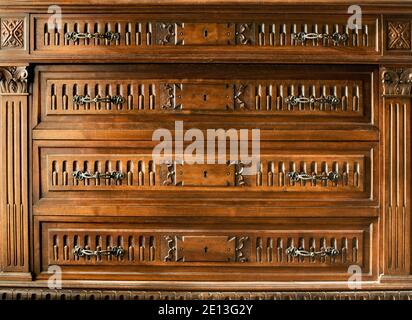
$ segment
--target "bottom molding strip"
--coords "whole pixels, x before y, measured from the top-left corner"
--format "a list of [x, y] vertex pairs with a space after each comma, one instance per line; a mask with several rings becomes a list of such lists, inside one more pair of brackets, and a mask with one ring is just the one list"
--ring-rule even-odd
[[0, 288], [0, 300], [221, 300], [225, 299], [234, 300], [331, 300], [412, 300], [412, 291], [342, 291], [284, 292], [206, 292], [189, 291], [185, 292], [181, 291], [138, 291], [116, 290], [102, 290], [64, 289], [60, 290], [54, 289], [26, 289]]

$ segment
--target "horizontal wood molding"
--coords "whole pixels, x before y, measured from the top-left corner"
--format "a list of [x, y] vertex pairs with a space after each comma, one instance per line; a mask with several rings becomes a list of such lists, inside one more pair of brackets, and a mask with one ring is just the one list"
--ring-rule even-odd
[[237, 300], [259, 300], [263, 299], [268, 300], [412, 300], [412, 291], [307, 291], [303, 292], [289, 291], [260, 291], [252, 292], [234, 291], [230, 292], [218, 291], [143, 291], [131, 290], [69, 289], [58, 290], [39, 288], [26, 289], [10, 288], [0, 288], [0, 300], [108, 300], [195, 300], [224, 300], [228, 299]]

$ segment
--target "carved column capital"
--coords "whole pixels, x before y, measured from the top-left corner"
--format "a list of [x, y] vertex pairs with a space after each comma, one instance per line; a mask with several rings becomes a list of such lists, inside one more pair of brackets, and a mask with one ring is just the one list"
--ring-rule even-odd
[[8, 66], [6, 67], [0, 67], [0, 94], [8, 93], [17, 94], [27, 93], [28, 91], [27, 81], [28, 73], [26, 67]]
[[382, 76], [381, 78], [383, 86], [383, 96], [412, 96], [412, 68], [407, 68], [391, 69], [385, 68], [382, 72]]

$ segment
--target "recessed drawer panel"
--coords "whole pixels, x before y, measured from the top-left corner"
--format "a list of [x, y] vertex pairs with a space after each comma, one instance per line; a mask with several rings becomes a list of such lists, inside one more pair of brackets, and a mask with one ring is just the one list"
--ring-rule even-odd
[[353, 123], [371, 124], [377, 120], [372, 118], [374, 106], [372, 80], [374, 76], [374, 70], [368, 67], [308, 66], [214, 65], [142, 65], [118, 66], [108, 65], [106, 66], [73, 66], [39, 67], [38, 102], [41, 120], [57, 122], [61, 128], [65, 127], [83, 129], [90, 129], [90, 120], [97, 124], [111, 122], [115, 116], [116, 124], [136, 122], [157, 124], [161, 121], [183, 120], [203, 123], [208, 122], [221, 123], [225, 121], [242, 125], [254, 123], [276, 123], [285, 125], [289, 122], [322, 123], [324, 127], [336, 123]]
[[[192, 164], [177, 160], [155, 165], [152, 155], [152, 149], [129, 146], [125, 147], [110, 146], [114, 142], [75, 142], [76, 146], [69, 146], [67, 142], [54, 142], [53, 145], [39, 147], [41, 198], [99, 198], [104, 199], [109, 196], [114, 200], [130, 201], [143, 197], [145, 202], [157, 201], [161, 198], [169, 198], [168, 202], [178, 201], [184, 198], [219, 198], [262, 199], [270, 202], [291, 199], [305, 200], [292, 205], [304, 205], [313, 201], [328, 201], [346, 200], [370, 202], [376, 200], [376, 167], [377, 159], [376, 144], [359, 142], [355, 144], [314, 142], [310, 143], [262, 143], [259, 161], [254, 164], [253, 171], [251, 165], [241, 160], [233, 162], [229, 160], [229, 154], [225, 163], [218, 162], [211, 164]], [[175, 199], [174, 193], [179, 194]]]
[[[348, 277], [348, 267], [353, 266], [360, 267], [365, 275], [370, 271], [373, 240], [373, 223], [365, 219], [354, 219], [349, 222], [344, 220], [338, 221], [316, 222], [312, 220], [302, 220], [298, 223], [293, 218], [288, 224], [269, 223], [264, 226], [255, 224], [247, 227], [237, 224], [229, 223], [212, 227], [208, 225], [189, 227], [181, 225], [177, 228], [161, 224], [154, 228], [143, 224], [129, 223], [125, 224], [76, 222], [77, 223], [55, 222], [42, 223], [40, 239], [42, 253], [41, 260], [41, 271], [47, 271], [48, 266], [59, 265], [66, 271], [124, 273], [141, 272], [152, 278], [160, 277], [172, 267], [178, 277], [197, 269], [200, 278], [205, 278], [206, 267], [215, 266], [214, 276], [221, 278], [225, 273], [230, 279], [237, 276], [229, 273], [249, 272], [249, 276], [258, 272], [264, 278], [277, 278], [280, 274], [305, 273], [299, 277], [314, 277], [323, 278], [333, 274], [338, 277]], [[157, 276], [148, 273], [158, 272]]]
[[236, 52], [252, 49], [256, 52], [281, 52], [286, 49], [295, 53], [317, 53], [340, 52], [363, 53], [368, 52], [374, 54], [378, 53], [378, 20], [376, 16], [362, 15], [362, 28], [351, 28], [347, 25], [349, 16], [343, 15], [329, 16], [325, 15], [309, 16], [302, 15], [272, 14], [268, 15], [254, 14], [253, 18], [227, 14], [222, 17], [194, 14], [177, 15], [172, 19], [161, 14], [151, 15], [118, 15], [114, 17], [106, 15], [73, 15], [65, 14], [60, 25], [51, 20], [49, 15], [37, 15], [33, 16], [34, 34], [34, 53], [50, 53], [91, 55], [164, 52], [184, 52], [187, 47], [223, 49]]

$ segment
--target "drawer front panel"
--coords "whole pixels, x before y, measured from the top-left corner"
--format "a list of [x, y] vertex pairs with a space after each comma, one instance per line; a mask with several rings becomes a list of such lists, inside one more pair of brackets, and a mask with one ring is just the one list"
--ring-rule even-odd
[[249, 175], [244, 174], [251, 166], [241, 161], [211, 164], [189, 164], [174, 160], [168, 163], [155, 165], [151, 153], [153, 149], [121, 148], [102, 147], [102, 143], [94, 142], [94, 149], [85, 143], [78, 143], [76, 147], [67, 147], [67, 143], [60, 146], [40, 147], [40, 174], [42, 197], [63, 198], [77, 197], [81, 194], [81, 198], [106, 198], [110, 191], [113, 198], [139, 198], [144, 195], [149, 202], [151, 197], [170, 197], [171, 193], [178, 192], [187, 197], [202, 194], [206, 197], [259, 198], [276, 200], [287, 199], [298, 199], [331, 201], [341, 199], [370, 201], [376, 198], [376, 188], [371, 186], [378, 181], [373, 163], [377, 163], [375, 143], [357, 143], [356, 147], [341, 143], [268, 143], [263, 144], [259, 163], [256, 171]]
[[155, 270], [161, 273], [174, 266], [177, 273], [188, 271], [193, 267], [202, 272], [209, 266], [222, 267], [215, 272], [243, 272], [249, 267], [249, 271], [259, 269], [273, 277], [275, 273], [299, 272], [304, 270], [305, 273], [346, 274], [349, 266], [359, 266], [365, 274], [370, 271], [373, 239], [372, 223], [358, 218], [349, 223], [340, 221], [338, 225], [329, 222], [329, 226], [311, 221], [296, 224], [256, 226], [253, 230], [239, 226], [232, 230], [222, 226], [214, 230], [206, 226], [188, 229], [183, 226], [176, 228], [159, 225], [154, 229], [145, 227], [144, 224], [93, 224], [85, 222], [71, 223], [58, 222], [41, 224], [41, 270], [45, 271], [51, 265], [60, 265], [67, 271], [75, 270], [87, 272], [148, 272]]
[[256, 14], [253, 19], [230, 15], [226, 16], [225, 20], [196, 15], [180, 15], [175, 21], [158, 14], [151, 19], [150, 14], [142, 15], [120, 15], [116, 16], [98, 15], [81, 15], [65, 15], [60, 29], [56, 28], [54, 23], [49, 24], [49, 15], [35, 15], [33, 19], [35, 41], [34, 52], [51, 52], [85, 54], [126, 53], [169, 50], [180, 51], [187, 47], [216, 48], [235, 50], [249, 49], [254, 48], [255, 52], [264, 51], [282, 51], [282, 49], [295, 49], [296, 53], [304, 51], [318, 53], [336, 51], [378, 53], [378, 38], [377, 17], [365, 15], [362, 18], [362, 29], [351, 29], [347, 26], [348, 16], [331, 16], [322, 15], [311, 17], [272, 14], [268, 16]]
[[333, 221], [319, 223], [301, 220], [300, 224], [292, 220], [286, 224], [268, 224], [262, 230], [262, 225], [246, 227], [231, 223], [232, 227], [219, 226], [219, 230], [209, 229], [209, 225], [203, 225], [199, 229], [193, 228], [187, 229], [181, 226], [175, 228], [161, 224], [153, 228], [144, 224], [116, 224], [77, 222], [73, 223], [61, 222], [47, 222], [41, 224], [41, 266], [38, 271], [47, 271], [48, 266], [59, 265], [67, 271], [123, 273], [142, 272], [167, 272], [172, 266], [178, 273], [186, 270], [204, 272], [207, 267], [220, 267], [223, 273], [227, 273], [226, 267], [230, 267], [233, 272], [261, 272], [273, 277], [275, 273], [299, 272], [304, 271], [309, 277], [315, 274], [346, 274], [349, 266], [359, 266], [366, 275], [371, 269], [371, 254], [374, 241], [372, 223], [366, 219], [355, 219], [350, 222], [340, 222], [335, 226]]
[[[62, 121], [64, 126], [86, 116], [93, 116], [95, 121], [100, 122], [111, 121], [114, 115], [120, 121], [168, 120], [172, 117], [182, 119], [190, 115], [191, 120], [211, 121], [208, 117], [216, 115], [216, 121], [239, 119], [250, 122], [317, 122], [345, 122], [370, 123], [373, 106], [372, 95], [372, 82], [373, 72], [367, 68], [349, 73], [347, 69], [337, 67], [332, 72], [324, 67], [313, 67], [249, 66], [241, 70], [236, 66], [192, 66], [184, 65], [163, 67], [146, 65], [142, 66], [118, 67], [114, 66], [100, 67], [56, 67], [40, 72], [39, 101], [42, 120]], [[183, 75], [185, 79], [174, 78], [185, 68]], [[87, 125], [87, 121], [79, 120], [77, 126]]]

